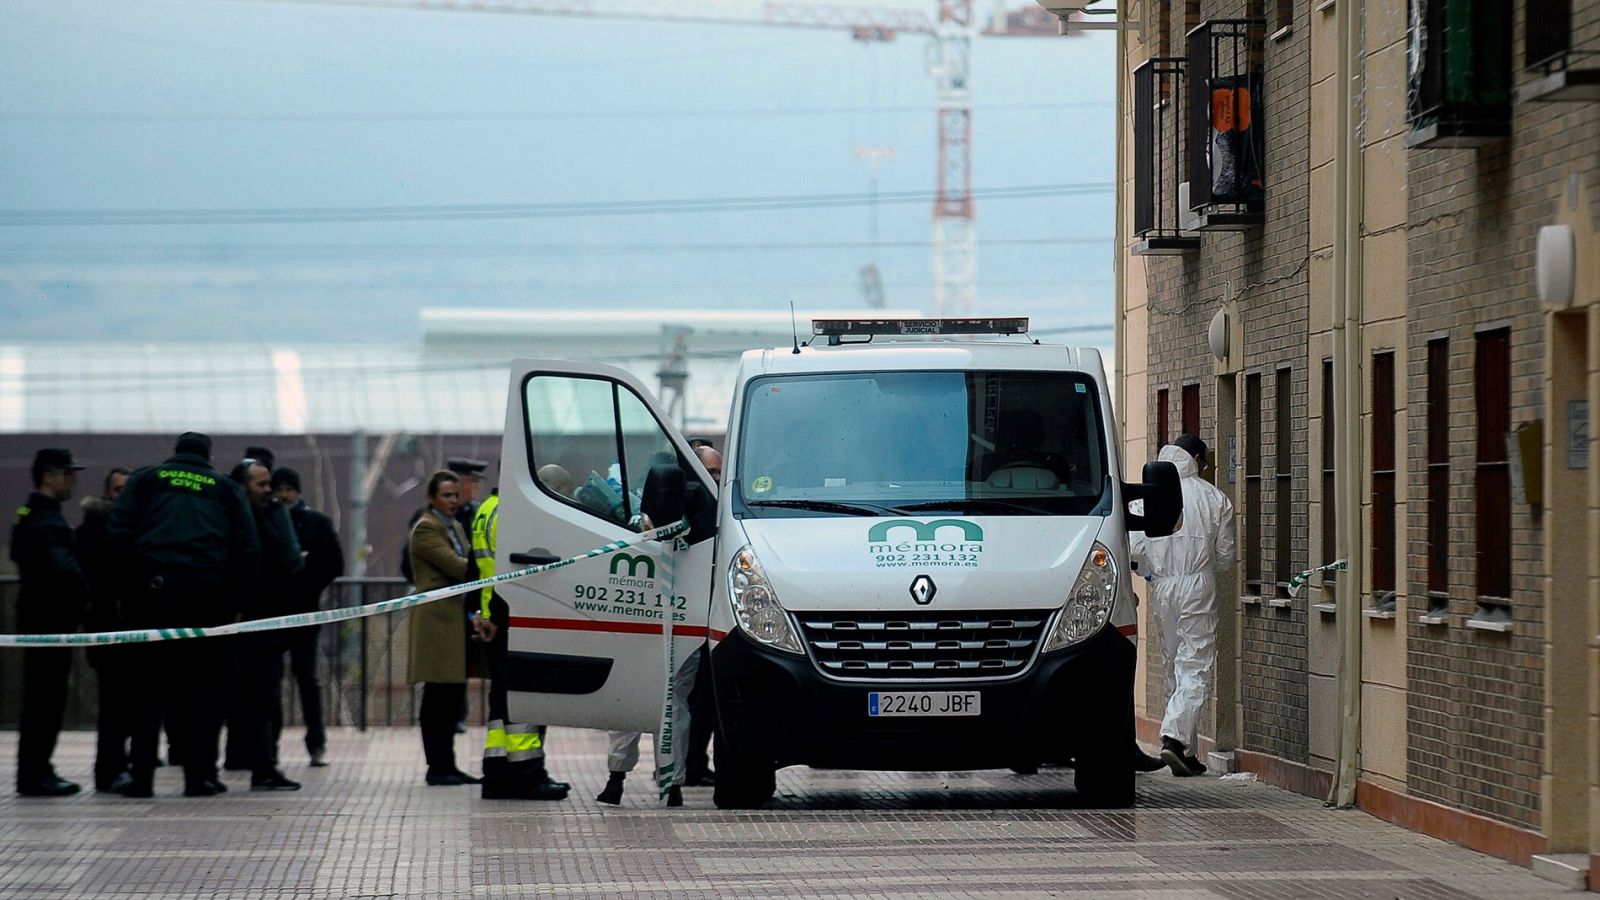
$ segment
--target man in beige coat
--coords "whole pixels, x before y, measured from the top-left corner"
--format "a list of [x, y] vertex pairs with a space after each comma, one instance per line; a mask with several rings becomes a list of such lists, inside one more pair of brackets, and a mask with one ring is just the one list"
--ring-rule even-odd
[[[411, 609], [409, 631], [409, 681], [424, 684], [419, 719], [427, 766], [426, 783], [430, 785], [476, 784], [479, 780], [457, 769], [454, 752], [455, 725], [466, 700], [466, 679], [487, 673], [483, 652], [484, 631], [492, 625], [480, 620], [476, 592], [457, 598], [448, 598]], [[418, 592], [447, 587], [475, 578], [468, 536], [454, 516], [460, 503], [460, 476], [445, 469], [432, 474], [427, 485], [429, 506], [411, 529], [408, 550]]]

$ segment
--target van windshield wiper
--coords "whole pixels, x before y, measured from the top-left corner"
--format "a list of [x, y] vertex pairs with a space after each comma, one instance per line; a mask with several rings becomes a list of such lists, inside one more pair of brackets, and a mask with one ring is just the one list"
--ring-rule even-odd
[[1048, 515], [1035, 507], [1013, 501], [985, 498], [959, 498], [954, 499], [929, 501], [902, 505], [899, 509], [904, 512], [935, 511], [947, 511], [961, 513], [976, 513], [989, 512], [1031, 515]]
[[830, 512], [848, 515], [871, 516], [900, 515], [903, 510], [866, 504], [804, 499], [775, 499], [746, 501], [746, 505], [753, 507], [764, 507], [797, 509], [820, 512]]

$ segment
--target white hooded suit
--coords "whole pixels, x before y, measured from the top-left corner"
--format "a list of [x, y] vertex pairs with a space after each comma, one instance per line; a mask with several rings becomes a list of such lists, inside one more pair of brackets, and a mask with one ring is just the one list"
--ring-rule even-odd
[[1235, 515], [1232, 504], [1222, 491], [1199, 477], [1197, 460], [1175, 444], [1163, 447], [1157, 459], [1174, 464], [1179, 473], [1184, 507], [1179, 530], [1168, 537], [1152, 538], [1136, 532], [1131, 537], [1131, 554], [1139, 573], [1152, 578], [1152, 602], [1163, 653], [1166, 706], [1161, 736], [1175, 738], [1193, 754], [1199, 715], [1208, 693], [1208, 683], [1215, 665], [1217, 620], [1216, 573], [1233, 565], [1236, 558]]

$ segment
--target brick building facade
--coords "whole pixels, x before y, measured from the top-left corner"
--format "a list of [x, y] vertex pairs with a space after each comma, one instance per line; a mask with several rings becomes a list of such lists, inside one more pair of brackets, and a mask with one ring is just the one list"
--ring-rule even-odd
[[[1121, 66], [1119, 362], [1127, 459], [1147, 459], [1181, 431], [1198, 429], [1214, 449], [1213, 480], [1231, 496], [1239, 516], [1240, 567], [1220, 584], [1219, 660], [1208, 732], [1213, 746], [1279, 782], [1322, 793], [1344, 772], [1359, 806], [1511, 858], [1600, 852], [1600, 455], [1587, 413], [1600, 404], [1600, 0], [1141, 0], [1122, 3]], [[1147, 736], [1161, 716], [1160, 639], [1147, 612], [1141, 628], [1141, 709]], [[1290, 576], [1348, 557], [1349, 573], [1323, 572], [1291, 591]]]

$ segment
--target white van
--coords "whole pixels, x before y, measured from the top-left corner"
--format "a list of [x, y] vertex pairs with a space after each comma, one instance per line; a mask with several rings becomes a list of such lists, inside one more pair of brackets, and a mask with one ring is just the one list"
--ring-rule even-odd
[[[1142, 484], [1125, 484], [1103, 367], [1097, 351], [1042, 345], [1026, 336], [1027, 319], [817, 320], [808, 346], [745, 352], [734, 387], [720, 491], [648, 391], [626, 372], [607, 366], [546, 360], [514, 363], [503, 453], [498, 571], [572, 554], [637, 533], [643, 512], [691, 521], [686, 548], [672, 553], [672, 585], [667, 589], [666, 544], [648, 544], [509, 583], [500, 589], [511, 608], [510, 715], [520, 721], [652, 732], [658, 727], [665, 675], [662, 616], [673, 615], [676, 658], [684, 660], [708, 643], [717, 714], [715, 802], [721, 808], [755, 808], [772, 797], [775, 769], [791, 765], [852, 769], [947, 770], [1073, 764], [1078, 788], [1090, 805], [1124, 806], [1133, 802], [1133, 698], [1136, 616], [1128, 564], [1128, 528], [1170, 534], [1182, 504], [1175, 469], [1149, 463]], [[662, 482], [682, 471], [686, 489], [667, 498], [644, 495], [651, 468]], [[1147, 514], [1133, 517], [1124, 504], [1143, 497]]]

